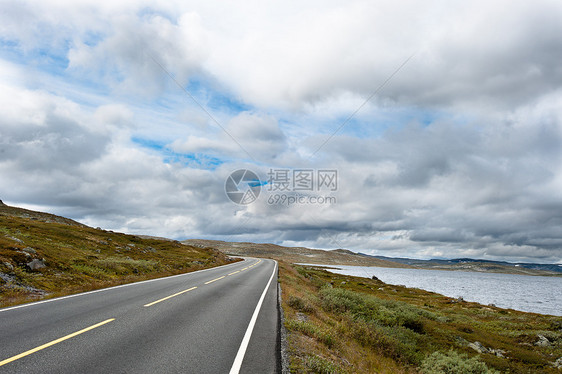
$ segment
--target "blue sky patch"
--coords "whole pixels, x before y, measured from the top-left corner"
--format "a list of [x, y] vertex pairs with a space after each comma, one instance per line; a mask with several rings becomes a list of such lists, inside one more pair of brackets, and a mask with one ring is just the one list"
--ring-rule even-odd
[[148, 149], [157, 153], [162, 157], [164, 163], [178, 163], [188, 167], [200, 169], [215, 170], [218, 166], [222, 165], [225, 161], [213, 156], [202, 153], [177, 153], [170, 149], [165, 143], [143, 138], [134, 137], [130, 139], [136, 144], [143, 148]]

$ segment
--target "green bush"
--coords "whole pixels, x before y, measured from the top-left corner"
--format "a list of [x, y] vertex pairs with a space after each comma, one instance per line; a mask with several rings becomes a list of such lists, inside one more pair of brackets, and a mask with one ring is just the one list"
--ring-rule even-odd
[[314, 307], [307, 301], [306, 301], [299, 297], [295, 296], [290, 296], [287, 302], [289, 306], [296, 310], [306, 313], [310, 313], [314, 311]]
[[325, 374], [343, 374], [347, 372], [339, 366], [319, 356], [315, 355], [309, 355], [306, 360], [305, 363], [308, 369], [310, 369], [312, 373]]
[[417, 333], [424, 333], [425, 328], [423, 318], [432, 319], [436, 319], [436, 316], [432, 313], [405, 303], [396, 301], [384, 300], [376, 297], [355, 292], [340, 288], [323, 288], [320, 293], [323, 308], [328, 311], [339, 313], [349, 313], [356, 319], [360, 319], [368, 322], [375, 321], [379, 324], [385, 326], [401, 326], [411, 330]]
[[309, 321], [287, 320], [286, 323], [286, 329], [298, 331], [308, 336], [316, 339], [327, 346], [327, 347], [332, 348], [335, 344], [335, 339], [331, 331], [322, 329], [320, 327]]
[[350, 322], [350, 327], [349, 331], [352, 337], [362, 345], [371, 347], [378, 351], [386, 357], [390, 357], [401, 362], [417, 365], [422, 361], [422, 357], [418, 348], [420, 336], [414, 332], [401, 326], [381, 326], [374, 322], [368, 322], [361, 320]]
[[485, 363], [479, 361], [477, 357], [468, 358], [468, 356], [464, 354], [460, 354], [452, 350], [446, 353], [434, 352], [424, 360], [421, 366], [422, 372], [425, 374], [493, 374], [498, 372], [488, 368]]

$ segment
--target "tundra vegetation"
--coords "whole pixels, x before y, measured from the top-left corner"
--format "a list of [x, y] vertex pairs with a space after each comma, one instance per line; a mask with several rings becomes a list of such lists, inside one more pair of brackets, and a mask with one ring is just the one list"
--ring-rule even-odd
[[176, 241], [152, 238], [145, 238], [92, 228], [68, 219], [44, 213], [40, 213], [0, 204], [0, 307], [46, 298], [54, 297], [116, 285], [165, 276], [183, 273], [220, 265], [233, 261], [219, 251], [209, 248], [198, 248], [182, 244]]
[[334, 274], [315, 267], [294, 265], [280, 261], [280, 279], [291, 373], [490, 373], [559, 373], [562, 362], [562, 317], [527, 313], [468, 302], [421, 290], [386, 284], [378, 280]]

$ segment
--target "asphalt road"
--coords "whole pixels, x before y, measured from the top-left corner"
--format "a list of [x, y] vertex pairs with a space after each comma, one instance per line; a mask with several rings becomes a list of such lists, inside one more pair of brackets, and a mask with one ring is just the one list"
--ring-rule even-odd
[[189, 373], [279, 373], [279, 346], [277, 292], [277, 265], [271, 260], [249, 258], [245, 261], [202, 271], [122, 286], [9, 308], [0, 309], [0, 373]]

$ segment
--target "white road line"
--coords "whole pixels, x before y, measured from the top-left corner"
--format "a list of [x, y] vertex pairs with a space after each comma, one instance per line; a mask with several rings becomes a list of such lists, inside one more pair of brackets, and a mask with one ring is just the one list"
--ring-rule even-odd
[[220, 268], [234, 265], [238, 263], [237, 261], [236, 263], [228, 264], [215, 267], [177, 275], [158, 278], [142, 281], [120, 285], [81, 293], [64, 296], [35, 302], [0, 309], [0, 313], [3, 312], [37, 305], [66, 299], [70, 298], [102, 292], [114, 289], [136, 285], [146, 283], [158, 281], [166, 279], [174, 278], [207, 271]]
[[277, 265], [276, 260], [273, 272], [259, 300], [255, 310], [253, 314], [238, 351], [230, 371], [229, 374], [238, 374], [240, 370], [253, 330], [263, 302], [269, 287], [276, 273]]

